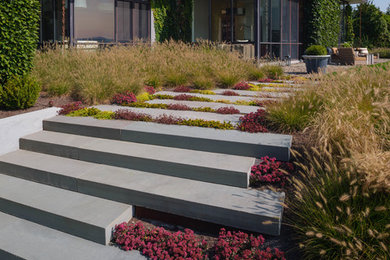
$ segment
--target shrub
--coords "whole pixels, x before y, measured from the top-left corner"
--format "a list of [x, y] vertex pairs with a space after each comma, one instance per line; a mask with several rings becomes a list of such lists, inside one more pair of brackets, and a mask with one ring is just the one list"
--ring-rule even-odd
[[78, 102], [75, 102], [62, 106], [61, 109], [58, 113], [60, 115], [66, 115], [71, 113], [72, 112], [85, 108], [85, 107], [81, 101], [76, 101]]
[[253, 133], [262, 132], [268, 132], [268, 130], [265, 126], [266, 120], [265, 121], [266, 113], [264, 110], [260, 109], [256, 112], [253, 112], [246, 115], [240, 118], [240, 122], [238, 126], [238, 129], [242, 131]]
[[115, 94], [112, 99], [111, 102], [113, 104], [123, 105], [132, 103], [137, 102], [137, 99], [133, 92], [127, 91], [124, 93]]
[[173, 91], [176, 92], [190, 92], [191, 90], [191, 88], [187, 86], [179, 86], [175, 87]]
[[375, 54], [379, 54], [379, 57], [382, 58], [390, 59], [390, 48], [376, 48], [371, 50], [370, 49], [370, 53]]
[[37, 0], [4, 0], [0, 2], [0, 26], [1, 30], [0, 37], [0, 85], [5, 84], [10, 77], [15, 76], [22, 76], [30, 72], [30, 71], [33, 66], [33, 60], [37, 46], [40, 16], [40, 2]]
[[269, 78], [273, 79], [277, 79], [282, 76], [283, 76], [284, 72], [281, 66], [273, 65], [265, 65], [261, 67], [261, 68], [266, 76]]
[[144, 90], [147, 91], [145, 92], [151, 95], [155, 94], [156, 92], [155, 88], [152, 86], [144, 86]]
[[228, 90], [223, 92], [222, 91], [222, 95], [229, 96], [241, 96], [239, 94], [233, 91]]
[[37, 81], [32, 77], [28, 75], [22, 76], [14, 76], [9, 79], [4, 86], [0, 87], [0, 107], [4, 109], [10, 110], [19, 109], [25, 109], [33, 106], [38, 99], [41, 88]]
[[250, 181], [253, 186], [259, 186], [262, 184], [280, 184], [283, 188], [289, 175], [289, 171], [293, 171], [293, 167], [291, 163], [287, 163], [278, 161], [276, 161], [276, 158], [270, 158], [267, 156], [261, 158], [261, 162], [257, 165], [252, 166], [251, 171]]
[[255, 67], [251, 66], [248, 69], [248, 80], [255, 80], [255, 81], [260, 79], [264, 77], [265, 75], [262, 69], [260, 68]]
[[327, 55], [327, 51], [325, 47], [320, 45], [313, 45], [309, 47], [308, 47], [305, 52], [306, 55]]
[[216, 109], [216, 111], [214, 112], [221, 114], [240, 114], [240, 110], [237, 109], [233, 107], [223, 107]]
[[264, 250], [260, 248], [263, 246], [265, 239], [260, 235], [257, 237], [238, 231], [231, 232], [224, 229], [221, 229], [219, 236], [214, 248], [215, 252], [214, 259], [218, 260], [235, 259], [251, 259], [274, 260], [285, 260], [284, 253], [276, 248], [273, 250], [269, 247]]
[[248, 90], [252, 87], [247, 83], [245, 82], [241, 82], [237, 84], [233, 87], [233, 89], [238, 90]]

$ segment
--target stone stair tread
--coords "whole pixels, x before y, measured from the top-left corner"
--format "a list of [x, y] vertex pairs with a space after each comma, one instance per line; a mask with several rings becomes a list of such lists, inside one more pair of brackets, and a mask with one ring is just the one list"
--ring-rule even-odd
[[[235, 92], [240, 95], [243, 96], [253, 97], [264, 98], [264, 96], [269, 96], [273, 98], [286, 97], [287, 97], [291, 94], [287, 92], [283, 92], [284, 89], [282, 88], [271, 88], [267, 87], [264, 89], [271, 89], [269, 90], [276, 89], [280, 91], [280, 92], [264, 91], [260, 91], [240, 90], [228, 90]], [[222, 94], [223, 92], [227, 90], [224, 89], [215, 89], [217, 90], [212, 90], [217, 94], [223, 95]], [[288, 89], [290, 88], [285, 88]]]
[[156, 94], [165, 95], [176, 96], [184, 94], [194, 96], [208, 98], [215, 101], [220, 100], [227, 100], [231, 102], [242, 101], [264, 100], [275, 100], [275, 98], [267, 98], [257, 97], [239, 96], [235, 96], [215, 95], [208, 95], [196, 93], [184, 93], [169, 91], [161, 91], [156, 93]]
[[231, 170], [246, 173], [254, 163], [255, 159], [251, 157], [247, 157], [214, 153], [177, 148], [169, 147], [114, 140], [110, 140], [92, 137], [60, 133], [48, 131], [42, 131], [22, 138], [21, 143], [25, 140], [30, 140], [79, 148], [88, 150], [92, 150], [102, 152], [108, 152], [121, 155], [158, 160], [159, 161], [168, 161], [173, 163], [213, 168], [223, 170]]
[[[0, 157], [0, 164], [3, 171], [12, 174], [20, 174], [22, 178], [35, 178], [35, 181], [49, 182], [50, 184], [92, 195], [120, 201], [120, 202], [143, 207], [220, 224], [274, 235], [278, 235], [280, 231], [280, 224], [283, 208], [280, 203], [284, 201], [284, 193], [275, 192], [268, 190], [262, 191], [250, 189], [245, 189], [191, 180], [98, 164], [91, 163], [20, 150]], [[264, 224], [263, 221], [273, 221], [273, 224]], [[29, 169], [36, 174], [25, 174]]]
[[[108, 243], [111, 237], [111, 231], [117, 221], [127, 221], [131, 219], [132, 215], [132, 207], [128, 205], [66, 190], [25, 180], [2, 174], [0, 170], [0, 199], [2, 202], [0, 205], [0, 210], [5, 211], [10, 214], [20, 217], [39, 222], [49, 218], [52, 220], [51, 224], [53, 228], [63, 231], [76, 223], [80, 225], [80, 229], [87, 225], [85, 233], [98, 232], [99, 235], [90, 235], [95, 242]], [[48, 162], [40, 160], [41, 165]], [[52, 218], [59, 215], [59, 219]], [[77, 231], [83, 233], [83, 230]], [[37, 210], [39, 215], [37, 216]]]
[[143, 108], [112, 105], [98, 105], [93, 107], [97, 108], [103, 111], [112, 111], [114, 112], [120, 109], [125, 109], [137, 113], [141, 113], [146, 114], [153, 117], [157, 117], [165, 115], [170, 116], [178, 117], [186, 119], [200, 119], [209, 121], [230, 122], [234, 123], [238, 123], [240, 118], [243, 115], [237, 114], [231, 114], [229, 115], [205, 112], [173, 110], [165, 109]]
[[212, 102], [190, 101], [184, 101], [168, 99], [155, 99], [147, 101], [147, 103], [156, 104], [179, 104], [186, 105], [192, 108], [196, 108], [209, 107], [213, 109], [215, 109], [227, 107], [233, 107], [237, 109], [243, 114], [252, 113], [250, 112], [255, 112], [259, 109], [264, 109], [264, 108], [256, 106], [237, 105], [233, 104], [218, 103]]
[[55, 230], [29, 221], [0, 212], [0, 237], [4, 238], [0, 240], [0, 259], [17, 259], [40, 260], [67, 260], [71, 259], [84, 260], [136, 260], [147, 259], [137, 251], [126, 252], [114, 247], [101, 245], [90, 241]]

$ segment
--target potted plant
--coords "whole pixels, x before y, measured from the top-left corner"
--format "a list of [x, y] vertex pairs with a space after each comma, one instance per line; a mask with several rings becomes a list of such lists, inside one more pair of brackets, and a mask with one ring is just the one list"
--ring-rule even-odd
[[331, 56], [327, 54], [327, 51], [325, 47], [318, 45], [313, 45], [306, 49], [305, 53], [306, 54], [302, 56], [306, 65], [307, 73], [317, 73], [320, 71], [324, 73], [326, 72], [326, 69], [328, 61], [330, 57]]

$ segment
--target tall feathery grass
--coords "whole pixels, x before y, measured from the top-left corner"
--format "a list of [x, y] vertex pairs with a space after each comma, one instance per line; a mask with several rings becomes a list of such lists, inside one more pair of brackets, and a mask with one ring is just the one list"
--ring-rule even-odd
[[[210, 43], [202, 43], [194, 45], [177, 42], [164, 42], [151, 45], [140, 43], [129, 46], [115, 47], [107, 49], [91, 51], [79, 50], [74, 49], [65, 51], [59, 50], [48, 50], [37, 53], [35, 60], [34, 74], [41, 82], [45, 91], [52, 95], [71, 95], [77, 99], [92, 103], [107, 101], [113, 94], [127, 90], [137, 93], [142, 89], [143, 85], [148, 85], [156, 87], [170, 87], [186, 85], [201, 89], [209, 89], [217, 86], [227, 88], [231, 87], [242, 80], [257, 79], [266, 76], [262, 68], [258, 68], [253, 62], [240, 59], [238, 53], [226, 51]], [[266, 73], [273, 77], [280, 76], [278, 71], [267, 69]]]
[[296, 229], [299, 235], [300, 243], [307, 259], [319, 258], [328, 259], [390, 259], [390, 99], [390, 63], [373, 66], [356, 67], [342, 73], [319, 76], [315, 84], [307, 85], [303, 91], [288, 99], [281, 104], [268, 107], [269, 119], [275, 127], [286, 132], [304, 131], [308, 136], [307, 152], [297, 160], [302, 175], [292, 180], [296, 191], [288, 203], [291, 208], [290, 222]]

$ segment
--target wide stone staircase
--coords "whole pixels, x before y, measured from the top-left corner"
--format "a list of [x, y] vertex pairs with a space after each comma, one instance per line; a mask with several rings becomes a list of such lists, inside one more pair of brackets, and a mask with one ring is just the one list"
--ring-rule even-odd
[[137, 207], [145, 208], [222, 225], [270, 235], [279, 235], [283, 210], [284, 193], [248, 188], [250, 170], [256, 159], [267, 155], [287, 162], [290, 156], [291, 136], [275, 134], [252, 134], [243, 132], [139, 122], [56, 116], [43, 122], [43, 131], [20, 138], [20, 150], [0, 156], [0, 259], [143, 259], [139, 252], [125, 252], [108, 245], [112, 237], [112, 231], [115, 225], [131, 219]]

